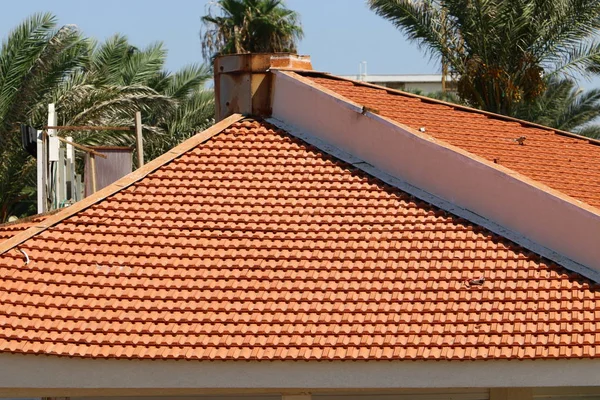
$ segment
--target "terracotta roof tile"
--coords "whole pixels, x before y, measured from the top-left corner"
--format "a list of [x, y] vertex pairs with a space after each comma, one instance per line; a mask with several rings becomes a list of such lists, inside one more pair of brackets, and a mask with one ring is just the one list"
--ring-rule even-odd
[[[381, 115], [415, 129], [425, 128], [427, 134], [518, 172], [529, 178], [540, 182], [552, 188], [595, 207], [600, 207], [600, 147], [584, 138], [561, 135], [549, 128], [537, 127], [484, 114], [476, 111], [441, 103], [434, 100], [429, 101], [410, 94], [362, 84], [325, 75], [304, 74], [306, 78], [355, 102], [375, 110]], [[522, 146], [514, 139], [526, 137]]]
[[23, 254], [14, 248], [0, 256], [0, 351], [82, 357], [172, 359], [467, 359], [596, 357], [600, 349], [600, 291], [588, 281], [480, 227], [408, 195], [266, 123], [248, 120], [232, 125], [217, 136], [174, 159], [142, 179], [19, 244], [32, 261], [26, 266]]
[[0, 224], [0, 242], [1, 242], [13, 236], [18, 233], [28, 229], [31, 227], [44, 220], [50, 215], [56, 212], [52, 212], [50, 213], [40, 214], [29, 217], [12, 222]]

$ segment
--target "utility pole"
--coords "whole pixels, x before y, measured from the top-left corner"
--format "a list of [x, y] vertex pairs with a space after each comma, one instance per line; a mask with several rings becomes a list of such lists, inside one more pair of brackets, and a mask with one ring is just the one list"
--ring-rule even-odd
[[45, 173], [45, 152], [46, 154], [44, 135], [45, 135], [43, 130], [38, 130], [37, 132], [38, 134], [36, 142], [36, 150], [37, 158], [36, 156], [37, 178], [37, 210], [38, 214], [45, 213], [46, 186]]
[[137, 111], [135, 115], [135, 121], [136, 139], [137, 149], [138, 165], [138, 169], [144, 165], [144, 161], [143, 142], [142, 129], [141, 112]]

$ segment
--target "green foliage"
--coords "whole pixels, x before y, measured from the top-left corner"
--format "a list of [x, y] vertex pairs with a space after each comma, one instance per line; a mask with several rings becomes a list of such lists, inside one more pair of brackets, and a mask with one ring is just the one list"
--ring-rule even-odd
[[20, 139], [12, 136], [5, 141], [5, 148], [10, 150], [3, 151], [2, 156], [2, 162], [0, 162], [0, 222], [6, 221], [10, 215], [14, 215], [18, 216], [31, 214], [36, 212], [36, 206], [35, 201], [36, 197], [35, 184], [35, 161], [26, 153], [20, 148]]
[[[59, 125], [132, 125], [135, 112], [142, 111], [145, 133], [145, 158], [149, 160], [161, 154], [180, 141], [211, 124], [214, 107], [212, 91], [205, 89], [205, 83], [210, 76], [205, 66], [191, 65], [173, 74], [164, 69], [166, 51], [159, 42], [142, 49], [132, 46], [124, 36], [116, 35], [99, 45], [81, 35], [74, 26], [66, 26], [55, 30], [56, 18], [49, 14], [39, 14], [29, 18], [11, 32], [0, 48], [0, 155], [2, 159], [0, 166], [0, 223], [10, 215], [20, 216], [35, 211], [35, 162], [21, 149], [18, 123], [25, 123], [38, 127], [46, 124], [48, 103], [55, 103]], [[135, 139], [133, 133], [98, 131], [69, 133], [81, 144], [134, 145]]]
[[36, 14], [25, 21], [9, 34], [8, 38], [4, 41], [0, 50], [0, 139], [1, 143], [0, 152], [8, 150], [6, 144], [10, 142], [10, 137], [18, 128], [18, 122], [31, 122], [31, 111], [59, 85], [65, 80], [67, 76], [85, 60], [88, 54], [88, 42], [82, 38], [75, 27], [68, 26], [55, 30], [55, 18], [49, 14]]
[[214, 97], [213, 92], [204, 88], [205, 84], [213, 76], [207, 66], [194, 64], [183, 68], [174, 74], [155, 77], [153, 85], [163, 94], [176, 101], [177, 106], [170, 118], [162, 119], [149, 115], [149, 120], [156, 119], [156, 126], [162, 131], [157, 135], [151, 136], [145, 141], [145, 159], [152, 159], [164, 153], [197, 132], [205, 129], [214, 123]]
[[285, 8], [283, 0], [218, 0], [210, 5], [207, 15], [202, 17], [203, 27], [201, 31], [203, 57], [208, 60], [222, 54], [251, 53], [296, 52], [296, 42], [304, 36], [299, 20], [299, 15], [295, 12]]
[[433, 57], [439, 58], [447, 65], [458, 84], [458, 95], [471, 105], [489, 111], [511, 115], [519, 103], [533, 101], [545, 92], [545, 76], [584, 72], [597, 65], [600, 58], [600, 42], [596, 41], [595, 33], [600, 27], [600, 2], [593, 0], [410, 0], [369, 0], [370, 7], [378, 14], [389, 20]]
[[514, 114], [515, 117], [543, 125], [553, 127], [565, 131], [570, 131], [588, 136], [597, 137], [600, 127], [591, 123], [600, 116], [600, 89], [595, 89], [586, 92], [576, 86], [576, 82], [571, 79], [560, 79], [553, 77], [548, 79], [545, 92], [539, 97], [531, 102], [518, 104]]
[[464, 101], [459, 98], [456, 93], [448, 91], [443, 91], [429, 92], [426, 93], [419, 89], [411, 89], [406, 92], [426, 97], [447, 102], [462, 105], [466, 105]]
[[35, 119], [35, 108], [47, 98], [88, 56], [89, 44], [72, 25], [56, 29], [56, 18], [49, 14], [36, 14], [23, 22], [13, 30], [3, 42], [0, 51], [0, 160], [0, 222], [5, 220], [10, 215], [19, 215], [29, 212], [34, 196], [30, 185], [35, 168], [29, 157], [20, 146], [19, 123], [42, 124], [42, 120]]

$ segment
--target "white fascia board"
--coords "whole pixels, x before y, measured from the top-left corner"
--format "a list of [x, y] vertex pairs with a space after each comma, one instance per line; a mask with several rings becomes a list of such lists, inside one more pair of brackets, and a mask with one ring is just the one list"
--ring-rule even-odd
[[409, 193], [492, 231], [595, 281], [600, 283], [600, 246], [596, 245], [600, 233], [600, 210], [567, 196], [511, 170], [371, 112], [356, 104], [291, 72], [274, 71], [275, 79], [273, 90], [273, 118], [292, 134], [317, 139], [323, 150], [348, 161], [358, 167]]
[[91, 359], [11, 354], [0, 354], [0, 397], [31, 397], [40, 394], [40, 389], [51, 390], [52, 395], [96, 395], [108, 390], [112, 395], [131, 394], [133, 389], [140, 394], [160, 389], [160, 395], [200, 392], [220, 393], [286, 391], [314, 391], [369, 389], [453, 388], [526, 387], [597, 386], [600, 378], [600, 360], [539, 360], [511, 361], [501, 360], [479, 361], [204, 361]]

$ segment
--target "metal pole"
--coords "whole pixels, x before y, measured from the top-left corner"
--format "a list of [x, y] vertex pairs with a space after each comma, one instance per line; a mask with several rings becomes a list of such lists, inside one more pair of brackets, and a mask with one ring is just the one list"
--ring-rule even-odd
[[[51, 163], [53, 161], [58, 161], [58, 152], [59, 144], [56, 138], [56, 130], [48, 128], [47, 133], [44, 137], [45, 141], [44, 146], [45, 157], [44, 162], [45, 179], [44, 180], [45, 187], [44, 191], [45, 199], [45, 207], [44, 211], [49, 211], [53, 209], [53, 204], [57, 187], [56, 182], [56, 176], [53, 176], [53, 182], [50, 181]], [[48, 106], [48, 126], [57, 126], [57, 117], [54, 103], [50, 103]]]
[[91, 153], [90, 154], [90, 166], [91, 170], [92, 186], [92, 193], [95, 193], [97, 189], [96, 172], [96, 165], [95, 154]]
[[45, 141], [43, 137], [45, 133], [42, 131], [38, 131], [37, 146], [37, 157], [36, 161], [37, 165], [37, 209], [38, 213], [44, 213], [45, 211], [46, 198], [45, 187], [46, 182], [45, 169]]
[[57, 199], [57, 208], [60, 208], [64, 203], [66, 199], [66, 154], [65, 149], [59, 146], [59, 159], [57, 163], [57, 169], [56, 173], [57, 185], [56, 189]]
[[442, 92], [445, 93], [446, 91], [446, 82], [447, 78], [448, 68], [447, 64], [443, 56], [442, 57], [442, 71], [441, 84]]
[[135, 115], [135, 123], [137, 148], [138, 164], [138, 169], [144, 165], [144, 161], [143, 142], [142, 129], [141, 112], [137, 111]]
[[[67, 172], [68, 192], [66, 197], [72, 202], [78, 201], [75, 194], [75, 162], [74, 147], [70, 144], [66, 142], [66, 158]], [[68, 142], [72, 142], [73, 138], [69, 136], [66, 138]]]

